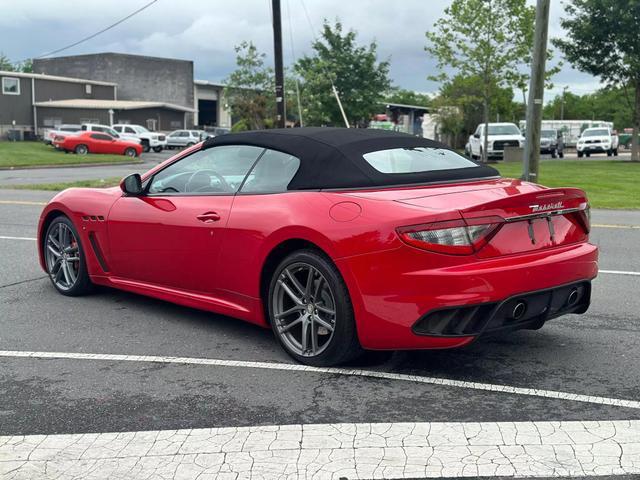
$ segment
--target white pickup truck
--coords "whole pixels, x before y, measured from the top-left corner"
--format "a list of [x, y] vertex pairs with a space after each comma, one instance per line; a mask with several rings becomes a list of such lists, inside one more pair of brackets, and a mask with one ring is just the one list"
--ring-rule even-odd
[[167, 147], [167, 142], [166, 137], [164, 134], [152, 132], [140, 125], [128, 124], [114, 124], [113, 129], [117, 131], [122, 136], [130, 136], [139, 139], [144, 151], [147, 152], [152, 148], [155, 152], [159, 152]]
[[578, 157], [583, 157], [585, 154], [588, 158], [593, 153], [606, 153], [607, 156], [618, 155], [619, 137], [613, 134], [608, 127], [585, 128], [578, 140], [576, 147]]
[[[487, 158], [502, 159], [504, 154], [504, 150], [505, 146], [524, 147], [524, 138], [518, 127], [512, 123], [488, 123], [488, 139]], [[482, 159], [484, 150], [485, 124], [479, 124], [473, 135], [470, 136], [466, 149], [469, 156], [474, 159]]]

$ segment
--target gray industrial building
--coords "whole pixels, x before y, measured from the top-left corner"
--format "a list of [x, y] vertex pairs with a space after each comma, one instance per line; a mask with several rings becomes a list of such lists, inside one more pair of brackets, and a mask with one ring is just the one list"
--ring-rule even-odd
[[64, 123], [131, 123], [144, 125], [151, 130], [165, 131], [193, 127], [230, 127], [231, 121], [229, 113], [222, 101], [223, 85], [199, 80], [194, 82], [192, 61], [115, 53], [94, 54], [70, 56], [34, 60], [34, 73], [0, 72], [0, 139], [11, 129], [25, 137], [42, 135], [44, 129]]
[[[94, 54], [35, 59], [33, 63], [33, 72], [51, 75], [57, 75], [118, 83], [118, 100], [146, 101], [161, 102], [193, 109], [194, 103], [194, 78], [192, 61], [115, 53], [99, 53]], [[193, 124], [193, 114], [188, 114], [186, 120], [189, 126]]]

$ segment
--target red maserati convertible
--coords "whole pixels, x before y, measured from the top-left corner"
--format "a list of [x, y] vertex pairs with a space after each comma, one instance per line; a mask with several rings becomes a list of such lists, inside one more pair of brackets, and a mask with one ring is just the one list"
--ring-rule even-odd
[[66, 152], [74, 152], [77, 154], [84, 155], [88, 153], [94, 153], [124, 155], [135, 157], [140, 155], [142, 151], [142, 146], [138, 143], [115, 138], [105, 133], [88, 131], [75, 135], [58, 135], [54, 138], [53, 143], [55, 147]]
[[242, 319], [272, 329], [283, 348], [298, 361], [313, 365], [332, 365], [347, 361], [365, 349], [424, 349], [462, 347], [482, 335], [518, 329], [536, 329], [555, 316], [586, 311], [590, 303], [591, 281], [597, 274], [597, 248], [589, 242], [589, 205], [583, 191], [573, 188], [548, 188], [518, 180], [501, 178], [494, 168], [476, 163], [434, 141], [396, 133], [360, 129], [304, 128], [240, 133], [215, 137], [184, 151], [142, 175], [128, 175], [118, 187], [105, 189], [73, 188], [59, 193], [43, 210], [39, 224], [39, 259], [57, 291], [68, 296], [88, 293], [92, 284], [109, 286]]

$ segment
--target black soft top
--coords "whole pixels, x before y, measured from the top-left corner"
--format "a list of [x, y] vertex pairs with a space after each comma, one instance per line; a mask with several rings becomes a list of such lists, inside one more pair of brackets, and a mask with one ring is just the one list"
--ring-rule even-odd
[[290, 154], [300, 159], [300, 167], [288, 186], [289, 190], [373, 187], [455, 181], [499, 176], [498, 172], [491, 167], [478, 164], [473, 167], [413, 173], [389, 174], [380, 172], [371, 166], [362, 156], [368, 152], [396, 148], [427, 147], [451, 150], [450, 148], [436, 141], [401, 133], [381, 130], [314, 127], [274, 129], [234, 133], [208, 138], [203, 145], [203, 149], [221, 145], [249, 145], [267, 148]]

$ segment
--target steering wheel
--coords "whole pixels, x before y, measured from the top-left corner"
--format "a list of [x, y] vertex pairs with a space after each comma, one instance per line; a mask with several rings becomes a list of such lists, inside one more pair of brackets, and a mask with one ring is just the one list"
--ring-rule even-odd
[[[218, 173], [212, 170], [203, 169], [205, 170], [199, 170], [194, 172], [187, 181], [185, 185], [185, 192], [197, 192], [210, 187], [211, 176], [213, 176], [219, 180], [222, 187], [222, 191], [232, 191], [232, 189], [225, 179]], [[209, 184], [192, 189], [190, 185], [193, 181], [198, 175], [206, 175]]]

